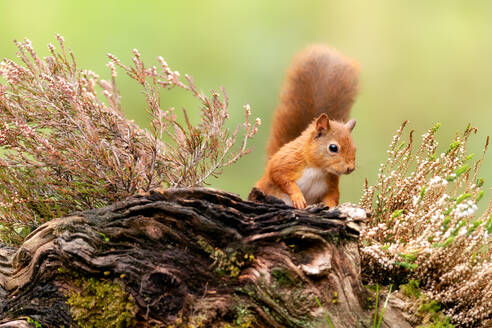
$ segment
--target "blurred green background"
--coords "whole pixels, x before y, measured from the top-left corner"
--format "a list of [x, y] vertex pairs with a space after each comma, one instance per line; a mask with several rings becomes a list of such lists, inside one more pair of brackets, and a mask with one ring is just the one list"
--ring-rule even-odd
[[[263, 172], [265, 161], [265, 148], [272, 112], [276, 105], [284, 73], [293, 55], [304, 46], [314, 42], [323, 42], [358, 60], [361, 66], [361, 91], [351, 115], [359, 121], [353, 134], [358, 148], [357, 170], [342, 179], [342, 201], [359, 201], [365, 176], [371, 184], [375, 179], [378, 166], [385, 158], [387, 147], [395, 131], [405, 119], [419, 136], [436, 122], [442, 122], [440, 137], [442, 148], [446, 148], [457, 130], [462, 130], [468, 122], [479, 128], [479, 135], [473, 138], [470, 152], [478, 153], [491, 130], [492, 106], [492, 0], [459, 1], [449, 0], [425, 1], [364, 0], [326, 1], [305, 1], [293, 0], [271, 1], [258, 0], [242, 1], [221, 0], [199, 1], [155, 1], [94, 0], [78, 1], [48, 0], [44, 1], [0, 1], [0, 57], [15, 57], [14, 39], [29, 38], [42, 56], [47, 54], [46, 43], [55, 42], [55, 33], [61, 33], [77, 57], [79, 67], [90, 69], [108, 77], [106, 53], [111, 52], [125, 62], [131, 61], [131, 49], [138, 48], [147, 64], [154, 63], [156, 56], [162, 55], [174, 70], [192, 75], [200, 88], [207, 92], [223, 85], [230, 98], [231, 128], [243, 120], [243, 104], [250, 103], [254, 116], [261, 117], [263, 124], [259, 134], [251, 143], [255, 151], [224, 172], [220, 177], [209, 181], [212, 186], [246, 195]], [[119, 81], [126, 115], [145, 127], [147, 123], [142, 95], [136, 84], [120, 74]], [[198, 107], [196, 102], [181, 92], [164, 93], [163, 106], [185, 107], [191, 112]], [[488, 186], [492, 185], [489, 154], [482, 171]]]

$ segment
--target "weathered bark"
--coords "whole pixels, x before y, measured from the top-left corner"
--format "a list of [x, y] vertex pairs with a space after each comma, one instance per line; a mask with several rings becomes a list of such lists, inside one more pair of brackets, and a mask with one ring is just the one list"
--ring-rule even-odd
[[[244, 201], [235, 195], [205, 188], [167, 190], [134, 197], [103, 208], [77, 213], [71, 216], [50, 221], [33, 232], [19, 249], [4, 247], [0, 250], [0, 306], [2, 327], [25, 327], [27, 316], [47, 327], [73, 326], [72, 314], [66, 302], [67, 296], [78, 289], [72, 284], [79, 277], [91, 277], [119, 283], [133, 297], [137, 310], [138, 327], [153, 324], [158, 326], [195, 324], [204, 327], [222, 327], [227, 323], [234, 327], [328, 327], [326, 313], [336, 327], [368, 327], [373, 313], [369, 292], [361, 285], [357, 235], [366, 213], [348, 204], [332, 209], [315, 206], [302, 210], [296, 210], [275, 199], [253, 192], [251, 198], [256, 201]], [[390, 308], [386, 310], [382, 327], [411, 327]]]

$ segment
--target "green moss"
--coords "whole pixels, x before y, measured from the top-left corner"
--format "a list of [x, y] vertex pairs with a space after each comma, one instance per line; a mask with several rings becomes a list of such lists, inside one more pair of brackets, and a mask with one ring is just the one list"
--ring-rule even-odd
[[39, 322], [29, 317], [27, 317], [26, 320], [29, 325], [36, 328], [42, 328], [42, 324]]
[[248, 328], [252, 327], [254, 322], [255, 322], [255, 317], [253, 313], [249, 310], [248, 306], [244, 305], [240, 302], [234, 307], [235, 316], [234, 320], [232, 323], [228, 323], [224, 324], [223, 328]]
[[[213, 327], [228, 328], [248, 328], [252, 327], [256, 320], [255, 316], [249, 309], [248, 305], [240, 300], [238, 297], [230, 301], [235, 305], [231, 305], [231, 316], [225, 321], [220, 321], [225, 319], [215, 319], [213, 322]], [[193, 314], [189, 316], [183, 316], [182, 312], [178, 313], [176, 320], [171, 324], [166, 326], [166, 328], [206, 328], [212, 326], [208, 317], [205, 313], [194, 313], [197, 309], [193, 309]], [[216, 309], [212, 315], [216, 316]]]
[[439, 312], [441, 308], [440, 304], [436, 301], [427, 299], [421, 303], [418, 310], [419, 313], [426, 313], [433, 314], [433, 315]]
[[276, 267], [271, 270], [271, 272], [272, 276], [281, 288], [287, 288], [292, 287], [297, 285], [296, 278], [292, 277], [288, 270], [284, 268], [280, 267]]
[[167, 326], [165, 327], [168, 328], [205, 328], [205, 326], [203, 323], [203, 319], [200, 317], [184, 317], [183, 318], [182, 313], [179, 313], [177, 318], [174, 323]]
[[137, 312], [137, 308], [131, 295], [127, 294], [120, 284], [107, 280], [98, 280], [94, 278], [75, 278], [72, 283], [81, 291], [70, 293], [67, 300], [74, 323], [79, 327], [92, 327], [96, 328], [101, 327], [135, 327], [135, 316]]
[[418, 280], [412, 279], [406, 284], [402, 285], [400, 285], [400, 290], [405, 296], [409, 297], [418, 298], [421, 296], [420, 283]]
[[227, 323], [224, 324], [223, 328], [248, 328], [252, 327], [252, 322], [250, 321], [239, 324], [234, 324], [236, 323], [231, 324]]
[[255, 258], [253, 254], [236, 250], [224, 251], [218, 248], [211, 245], [204, 239], [200, 237], [197, 241], [198, 245], [207, 253], [209, 254], [210, 258], [214, 260], [213, 265], [216, 271], [220, 275], [228, 275], [231, 277], [237, 277], [244, 266], [255, 261]]
[[445, 317], [444, 318], [434, 319], [431, 323], [424, 325], [419, 326], [416, 328], [454, 328], [455, 326], [450, 323], [449, 318]]
[[416, 305], [417, 311], [416, 309], [415, 315], [422, 324], [416, 328], [455, 328], [450, 322], [450, 319], [442, 313], [441, 305], [440, 303], [425, 296], [421, 291], [420, 286], [420, 281], [411, 279], [407, 284], [400, 285], [400, 290], [402, 294], [411, 299]]
[[424, 296], [421, 296], [419, 300], [420, 304], [418, 310], [416, 314], [423, 318], [423, 325], [416, 327], [419, 328], [454, 328], [454, 325], [450, 324], [450, 319], [442, 313], [440, 303], [434, 300], [431, 300]]

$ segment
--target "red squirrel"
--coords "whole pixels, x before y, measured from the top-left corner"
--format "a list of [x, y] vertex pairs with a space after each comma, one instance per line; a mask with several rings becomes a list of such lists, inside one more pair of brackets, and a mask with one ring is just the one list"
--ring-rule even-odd
[[341, 55], [335, 50], [322, 45], [313, 45], [304, 50], [295, 57], [287, 73], [280, 97], [280, 102], [275, 111], [267, 150], [268, 160], [264, 174], [255, 186], [264, 193], [281, 199], [291, 206], [301, 209], [309, 205], [321, 202], [330, 207], [338, 205], [339, 199], [339, 175], [351, 173], [355, 168], [355, 156], [356, 148], [351, 136], [351, 132], [356, 124], [356, 120], [348, 120], [351, 107], [358, 90], [358, 79], [359, 71], [357, 63]]

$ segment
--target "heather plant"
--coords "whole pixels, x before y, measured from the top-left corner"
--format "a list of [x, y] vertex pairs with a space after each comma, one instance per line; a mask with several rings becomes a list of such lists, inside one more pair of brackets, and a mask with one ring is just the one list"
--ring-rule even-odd
[[[245, 122], [232, 131], [224, 126], [228, 118], [228, 98], [222, 89], [222, 96], [213, 90], [210, 97], [198, 90], [190, 76], [185, 75], [183, 80], [178, 72], [171, 70], [162, 57], [158, 58], [158, 66], [146, 66], [138, 50], [133, 50], [134, 56], [131, 65], [124, 65], [114, 56], [108, 53], [111, 81], [106, 81], [93, 72], [78, 68], [73, 53], [65, 47], [63, 38], [57, 34], [59, 51], [49, 43], [49, 56], [42, 58], [35, 52], [30, 41], [16, 42], [20, 64], [5, 58], [0, 65], [0, 104], [0, 228], [3, 240], [18, 241], [34, 226], [49, 219], [80, 210], [102, 206], [133, 194], [160, 187], [186, 187], [203, 185], [209, 177], [218, 175], [224, 167], [230, 165], [249, 152], [246, 142], [256, 134], [261, 121], [250, 123], [250, 107], [245, 105]], [[116, 84], [117, 69], [122, 70], [141, 87], [145, 96], [145, 109], [150, 117], [150, 129], [143, 129], [123, 116], [120, 94]], [[162, 90], [182, 89], [199, 101], [199, 124], [192, 124], [184, 108], [180, 120], [174, 108], [163, 109], [160, 104]]]
[[398, 131], [391, 144], [386, 162], [381, 165], [376, 183], [372, 186], [367, 185], [359, 205], [372, 212], [367, 228], [361, 234], [361, 253], [364, 276], [369, 280], [400, 283], [413, 279], [420, 281], [422, 290], [428, 298], [439, 302], [454, 324], [460, 327], [492, 327], [492, 208], [490, 204], [482, 215], [477, 215], [478, 205], [484, 194], [483, 187], [484, 181], [478, 175], [489, 140], [487, 139], [482, 156], [473, 162], [473, 154], [467, 154], [466, 147], [470, 136], [477, 130], [468, 126], [462, 134], [458, 134], [448, 148], [439, 154], [436, 136], [439, 124], [423, 134], [421, 146], [414, 153], [413, 130], [409, 134], [408, 141], [402, 141], [406, 121]]

